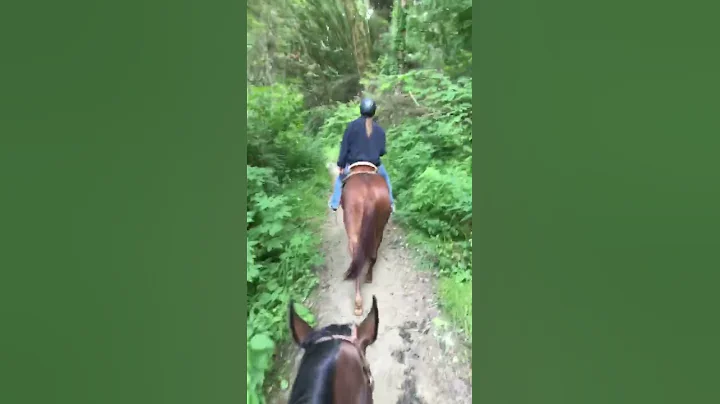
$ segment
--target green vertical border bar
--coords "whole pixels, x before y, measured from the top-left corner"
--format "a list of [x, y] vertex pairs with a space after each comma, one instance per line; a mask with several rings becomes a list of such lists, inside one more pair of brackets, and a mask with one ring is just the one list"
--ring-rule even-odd
[[125, 403], [243, 403], [246, 392], [246, 287], [244, 249], [246, 186], [245, 52], [241, 43], [246, 36], [245, 3], [231, 1], [99, 2], [73, 0], [40, 4], [15, 2], [3, 7], [0, 30], [3, 46], [0, 107], [0, 235], [0, 403]]
[[474, 289], [474, 390], [476, 402], [497, 404], [526, 403], [720, 403], [717, 383], [720, 331], [716, 318], [718, 309], [720, 201], [718, 153], [720, 149], [718, 102], [720, 72], [718, 5], [707, 2], [624, 2], [521, 1], [476, 3], [474, 31], [475, 80], [474, 173], [475, 248]]
[[[239, 191], [243, 193], [240, 199], [240, 207], [243, 220], [239, 228], [242, 239], [238, 246], [241, 257], [239, 270], [241, 274], [239, 286], [239, 293], [242, 298], [239, 306], [243, 340], [243, 345], [239, 357], [240, 365], [247, 375], [247, 314], [248, 310], [247, 289], [247, 250], [245, 245], [247, 238], [247, 120], [247, 77], [247, 1], [241, 4], [242, 14], [239, 20], [239, 27], [243, 33], [241, 37], [246, 46], [242, 54], [239, 73], [243, 79], [241, 83], [242, 93], [240, 94], [238, 111], [242, 114], [241, 122], [242, 127], [238, 133], [242, 152], [240, 158], [242, 172], [239, 176]], [[245, 375], [239, 385], [243, 388], [245, 395], [241, 402], [247, 402], [247, 376]]]
[[[483, 249], [476, 240], [482, 226], [480, 222], [485, 215], [480, 214], [481, 205], [478, 193], [485, 188], [480, 178], [481, 169], [477, 166], [480, 148], [482, 143], [478, 136], [481, 136], [479, 121], [483, 115], [476, 115], [483, 109], [483, 100], [487, 103], [488, 97], [483, 98], [481, 90], [482, 84], [482, 71], [476, 60], [473, 67], [473, 109], [476, 113], [473, 123], [473, 139], [472, 143], [473, 155], [473, 164], [472, 168], [473, 174], [473, 230], [475, 241], [473, 245], [473, 256], [474, 260], [472, 289], [473, 293], [472, 306], [473, 323], [474, 325], [472, 339], [475, 345], [481, 346], [484, 342], [478, 339], [482, 333], [476, 327], [483, 318], [481, 311], [482, 304], [478, 299], [482, 290], [479, 283], [479, 272], [483, 270], [482, 263], [488, 260], [479, 259]], [[481, 8], [474, 4], [472, 16], [473, 20], [472, 29], [472, 48], [473, 56], [477, 57], [482, 51], [482, 36], [477, 27], [477, 22], [481, 20], [482, 14]], [[476, 371], [481, 365], [482, 358], [473, 347], [471, 370], [473, 402], [484, 402], [478, 395], [478, 388], [483, 384]]]

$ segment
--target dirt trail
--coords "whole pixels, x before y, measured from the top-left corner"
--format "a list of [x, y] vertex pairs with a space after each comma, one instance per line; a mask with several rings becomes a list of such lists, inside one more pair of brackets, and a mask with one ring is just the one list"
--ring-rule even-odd
[[[352, 281], [343, 281], [343, 275], [350, 262], [341, 209], [337, 214], [330, 212], [324, 228], [324, 248], [326, 256], [326, 270], [319, 274], [322, 282], [308, 305], [318, 318], [319, 324], [359, 322], [368, 312], [372, 303], [372, 294], [377, 297], [380, 316], [378, 340], [367, 349], [367, 356], [375, 381], [374, 400], [375, 404], [410, 404], [471, 403], [472, 391], [468, 349], [461, 343], [458, 334], [439, 319], [434, 278], [431, 273], [415, 269], [414, 259], [399, 229], [389, 222], [374, 271], [373, 283], [361, 286], [364, 303], [363, 317], [357, 319], [353, 314], [354, 288]], [[293, 382], [302, 352], [293, 346], [285, 355], [291, 357], [288, 381]], [[278, 404], [287, 402], [289, 389], [271, 401]], [[333, 167], [329, 167], [331, 176], [337, 175]]]

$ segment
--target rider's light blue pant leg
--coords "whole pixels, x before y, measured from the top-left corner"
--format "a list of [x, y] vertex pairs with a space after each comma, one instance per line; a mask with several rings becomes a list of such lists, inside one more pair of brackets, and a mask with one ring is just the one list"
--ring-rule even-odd
[[334, 186], [332, 195], [330, 200], [329, 205], [332, 210], [337, 210], [339, 206], [341, 197], [341, 192], [342, 184], [340, 176], [339, 175], [336, 179]]
[[384, 164], [383, 164], [379, 166], [378, 173], [379, 174], [384, 178], [388, 186], [390, 201], [393, 206], [394, 204], [394, 198], [393, 196], [391, 183], [387, 172], [385, 168]]
[[[332, 195], [329, 202], [329, 207], [333, 210], [337, 210], [340, 204], [341, 199], [342, 187], [342, 180], [346, 175], [338, 175], [335, 182]], [[344, 171], [347, 172], [347, 166]]]

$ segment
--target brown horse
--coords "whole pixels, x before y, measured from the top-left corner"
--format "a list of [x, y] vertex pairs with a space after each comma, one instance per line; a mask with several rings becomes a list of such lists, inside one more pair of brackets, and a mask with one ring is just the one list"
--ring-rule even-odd
[[291, 334], [295, 342], [305, 350], [291, 392], [288, 404], [373, 404], [373, 379], [365, 355], [367, 347], [377, 340], [379, 317], [376, 299], [373, 295], [373, 304], [370, 313], [359, 325], [346, 325], [333, 324], [316, 331], [295, 313], [292, 300], [289, 305], [289, 323]]
[[373, 269], [377, 259], [377, 253], [382, 241], [384, 229], [390, 216], [391, 208], [387, 183], [377, 172], [377, 167], [367, 162], [359, 162], [350, 166], [348, 175], [345, 179], [341, 199], [341, 205], [343, 209], [343, 218], [348, 240], [348, 248], [352, 260], [344, 278], [355, 280], [355, 309], [354, 314], [358, 316], [362, 315], [363, 300], [360, 291], [361, 275], [367, 263], [366, 283], [372, 283]]

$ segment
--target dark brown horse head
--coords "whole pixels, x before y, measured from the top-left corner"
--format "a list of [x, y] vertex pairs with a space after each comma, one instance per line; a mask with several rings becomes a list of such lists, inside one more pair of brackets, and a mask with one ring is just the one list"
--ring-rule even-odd
[[365, 319], [359, 325], [347, 324], [334, 324], [315, 330], [296, 314], [292, 301], [289, 306], [289, 328], [294, 341], [305, 350], [290, 396], [289, 404], [349, 404], [372, 403], [373, 380], [365, 355], [366, 348], [377, 340], [379, 317], [376, 299], [374, 295], [372, 307]]

